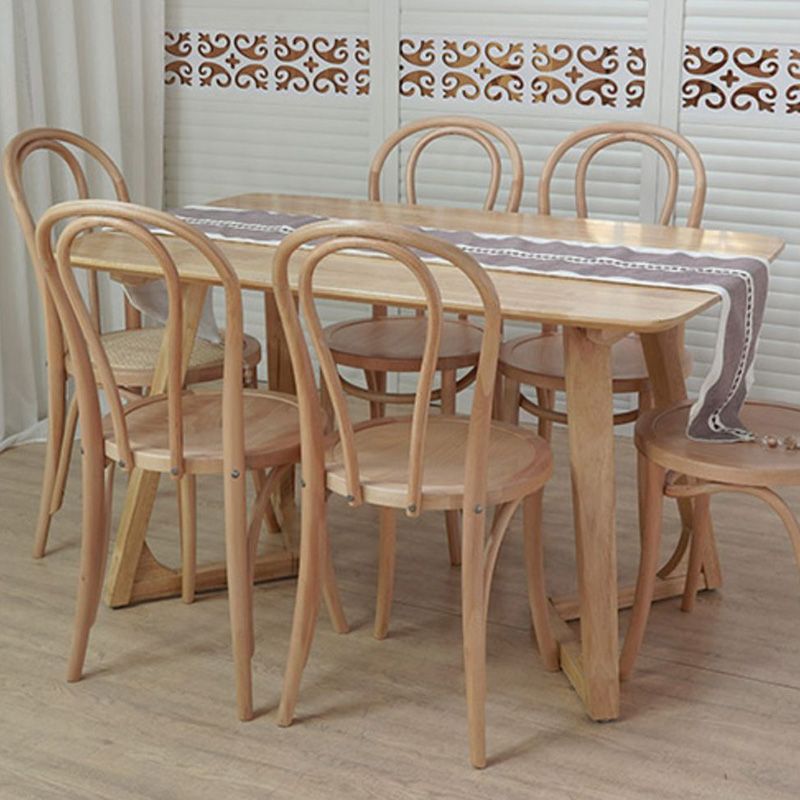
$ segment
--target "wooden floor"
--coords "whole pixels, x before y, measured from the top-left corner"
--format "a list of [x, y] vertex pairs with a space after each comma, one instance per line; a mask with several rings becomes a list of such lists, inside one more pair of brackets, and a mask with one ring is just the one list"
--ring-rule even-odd
[[[397, 594], [390, 637], [380, 643], [371, 636], [376, 554], [374, 510], [352, 511], [333, 501], [332, 530], [343, 597], [353, 629], [350, 635], [336, 636], [323, 616], [305, 677], [295, 726], [280, 730], [274, 722], [289, 631], [294, 583], [270, 583], [257, 588], [256, 720], [236, 722], [225, 595], [206, 596], [190, 607], [174, 599], [116, 611], [102, 608], [90, 643], [87, 678], [71, 686], [63, 680], [76, 576], [79, 522], [78, 461], [73, 466], [67, 501], [52, 527], [50, 555], [38, 563], [29, 556], [44, 448], [35, 444], [0, 454], [0, 796], [3, 800], [268, 798], [410, 798], [677, 799], [764, 800], [800, 797], [800, 585], [782, 529], [754, 500], [715, 497], [725, 589], [701, 596], [692, 616], [680, 613], [677, 599], [656, 606], [636, 676], [624, 687], [621, 721], [601, 725], [589, 721], [563, 675], [541, 670], [528, 629], [518, 520], [501, 555], [492, 603], [489, 637], [488, 768], [480, 773], [468, 767], [461, 665], [458, 570], [449, 567], [442, 518], [400, 522]], [[564, 435], [556, 439], [557, 474], [546, 495], [545, 511], [551, 590], [571, 589], [571, 531]], [[630, 578], [636, 560], [631, 444], [619, 440], [620, 489], [620, 571]], [[202, 557], [222, 556], [221, 486], [210, 478], [199, 485]], [[165, 480], [152, 523], [156, 554], [174, 559], [177, 552], [175, 488]]]

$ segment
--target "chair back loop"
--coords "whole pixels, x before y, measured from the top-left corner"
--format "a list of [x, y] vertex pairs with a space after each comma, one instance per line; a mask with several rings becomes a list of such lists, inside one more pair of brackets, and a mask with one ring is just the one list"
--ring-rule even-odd
[[[89, 187], [86, 174], [75, 151], [82, 153], [99, 166], [112, 183], [116, 200], [129, 203], [130, 198], [128, 188], [122, 173], [108, 154], [89, 139], [67, 130], [52, 128], [34, 128], [22, 132], [13, 138], [5, 149], [3, 157], [3, 171], [13, 206], [25, 239], [28, 252], [39, 280], [40, 271], [35, 259], [36, 251], [34, 239], [35, 224], [25, 191], [23, 178], [25, 162], [33, 154], [40, 151], [51, 152], [65, 163], [74, 180], [77, 197], [81, 199], [89, 199]], [[100, 313], [99, 290], [96, 271], [88, 271], [87, 279], [90, 309], [95, 327], [100, 331]], [[49, 313], [50, 307], [45, 294], [45, 314]], [[40, 291], [45, 290], [44, 281], [40, 281]]]
[[[420, 232], [388, 224], [329, 221], [305, 226], [284, 239], [278, 248], [273, 263], [274, 290], [295, 374], [300, 412], [303, 471], [307, 481], [315, 470], [319, 476], [324, 470], [323, 436], [324, 426], [320, 396], [314, 376], [310, 351], [303, 333], [298, 308], [306, 323], [309, 338], [320, 367], [321, 377], [334, 410], [342, 452], [349, 503], [355, 506], [364, 501], [352, 421], [335, 363], [325, 339], [313, 296], [313, 274], [324, 259], [337, 253], [358, 251], [385, 256], [409, 270], [418, 281], [427, 309], [426, 339], [411, 420], [406, 511], [410, 517], [422, 513], [425, 448], [433, 383], [438, 358], [443, 317], [443, 306], [438, 284], [422, 256], [427, 254], [460, 270], [473, 285], [483, 302], [485, 324], [475, 383], [475, 399], [470, 419], [466, 460], [467, 484], [475, 496], [471, 501], [472, 506], [484, 504], [485, 478], [491, 409], [500, 339], [501, 317], [499, 300], [489, 275], [472, 258], [455, 246]], [[292, 282], [298, 287], [299, 303], [294, 303]], [[290, 264], [294, 268], [290, 282]]]
[[[167, 239], [156, 236], [151, 229], [161, 229], [190, 245], [214, 268], [224, 288], [227, 319], [223, 381], [223, 434], [226, 471], [244, 471], [244, 444], [242, 374], [243, 317], [240, 285], [237, 277], [223, 253], [202, 232], [164, 212], [128, 203], [109, 201], [76, 200], [55, 205], [45, 212], [34, 231], [37, 256], [64, 330], [72, 359], [82, 425], [100, 413], [96, 398], [98, 381], [107, 399], [114, 436], [123, 467], [132, 468], [135, 458], [125, 415], [136, 405], [160, 399], [159, 395], [152, 395], [126, 408], [99, 333], [76, 280], [72, 259], [73, 248], [81, 235], [97, 227], [103, 227], [136, 240], [147, 250], [163, 274], [168, 296], [168, 315], [161, 348], [166, 358], [166, 395], [171, 476], [179, 479], [185, 472], [183, 407], [185, 361], [183, 357], [184, 331], [183, 300], [181, 276]], [[60, 223], [66, 223], [53, 249], [53, 230]]]
[[659, 225], [670, 225], [674, 216], [679, 178], [678, 165], [674, 150], [684, 154], [688, 159], [693, 171], [694, 187], [686, 222], [687, 227], [700, 227], [704, 209], [707, 185], [705, 169], [701, 156], [693, 144], [675, 131], [659, 126], [643, 123], [617, 122], [594, 125], [578, 131], [565, 139], [553, 150], [543, 166], [538, 189], [538, 210], [540, 214], [551, 214], [551, 186], [555, 169], [563, 157], [574, 147], [588, 140], [595, 139], [585, 150], [578, 161], [575, 176], [576, 211], [579, 218], [587, 218], [586, 181], [590, 162], [598, 153], [610, 146], [624, 142], [636, 142], [652, 149], [663, 161], [667, 170], [668, 185], [659, 216]]
[[495, 142], [500, 143], [509, 159], [511, 168], [511, 183], [505, 210], [512, 212], [519, 211], [524, 182], [524, 165], [520, 150], [514, 139], [502, 128], [486, 120], [463, 116], [443, 116], [422, 119], [403, 126], [388, 137], [375, 154], [369, 171], [368, 190], [370, 200], [380, 200], [380, 178], [387, 159], [394, 149], [407, 139], [418, 134], [423, 134], [414, 144], [409, 154], [405, 170], [406, 186], [406, 199], [409, 204], [417, 204], [416, 171], [420, 156], [425, 148], [433, 142], [447, 136], [459, 136], [477, 142], [484, 150], [489, 158], [491, 169], [490, 181], [483, 207], [486, 211], [494, 209], [500, 187], [502, 166], [500, 153]]

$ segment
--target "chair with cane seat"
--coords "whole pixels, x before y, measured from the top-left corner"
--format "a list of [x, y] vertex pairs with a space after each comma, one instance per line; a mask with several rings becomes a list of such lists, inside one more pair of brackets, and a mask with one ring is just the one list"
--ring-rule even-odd
[[[374, 306], [372, 318], [348, 320], [325, 327], [325, 336], [336, 364], [361, 370], [365, 373], [367, 389], [343, 379], [344, 392], [370, 402], [370, 414], [372, 418], [382, 417], [386, 403], [413, 405], [416, 396], [410, 392], [386, 392], [387, 373], [415, 373], [420, 371], [426, 337], [426, 320], [420, 316], [388, 316], [386, 306]], [[521, 154], [515, 140], [499, 126], [482, 119], [459, 116], [442, 116], [422, 119], [405, 125], [388, 137], [375, 154], [369, 171], [368, 194], [370, 200], [381, 201], [380, 183], [383, 170], [389, 156], [407, 140], [416, 137], [405, 167], [406, 202], [411, 205], [417, 204], [416, 174], [420, 156], [430, 144], [446, 137], [466, 138], [480, 145], [490, 162], [491, 172], [483, 207], [487, 211], [495, 208], [500, 188], [502, 163], [498, 142], [508, 158], [512, 171], [505, 211], [516, 212], [519, 208], [524, 184], [524, 167]], [[437, 368], [441, 376], [439, 388], [433, 391], [432, 400], [440, 402], [443, 414], [455, 414], [457, 394], [473, 382], [481, 341], [481, 331], [478, 325], [463, 317], [444, 319]], [[457, 512], [446, 512], [446, 523], [451, 563], [456, 566], [460, 561], [458, 546], [459, 525]], [[470, 370], [459, 378], [456, 373], [462, 369]]]
[[[593, 139], [578, 159], [574, 180], [577, 217], [587, 218], [586, 182], [589, 167], [593, 158], [604, 149], [625, 142], [634, 142], [652, 149], [663, 161], [667, 168], [668, 186], [659, 217], [659, 225], [669, 225], [674, 215], [679, 179], [678, 162], [671, 148], [676, 148], [689, 159], [694, 178], [694, 188], [686, 222], [687, 227], [700, 227], [706, 192], [706, 176], [702, 160], [694, 145], [674, 131], [651, 124], [619, 122], [590, 126], [569, 136], [554, 149], [543, 166], [538, 188], [538, 213], [547, 215], [551, 214], [551, 187], [556, 168], [566, 154], [576, 146]], [[563, 335], [555, 326], [544, 325], [541, 332], [524, 335], [505, 342], [501, 350], [499, 371], [503, 377], [504, 387], [500, 416], [507, 421], [517, 422], [520, 407], [538, 418], [540, 435], [549, 439], [552, 423], [567, 424], [567, 415], [555, 408], [555, 393], [565, 391]], [[615, 414], [614, 424], [624, 424], [635, 420], [642, 410], [650, 407], [651, 399], [648, 374], [639, 336], [630, 335], [615, 343], [611, 350], [613, 387], [614, 394], [638, 394], [638, 406], [632, 410]], [[520, 391], [521, 386], [535, 387], [537, 399], [535, 403]], [[691, 371], [691, 358], [684, 350], [683, 367], [685, 375]]]
[[[45, 552], [51, 519], [62, 505], [78, 416], [75, 398], [67, 405], [67, 384], [72, 371], [71, 359], [65, 348], [59, 320], [45, 287], [35, 255], [34, 236], [35, 223], [23, 182], [24, 167], [30, 155], [41, 151], [48, 152], [59, 158], [71, 173], [78, 198], [89, 199], [89, 183], [81, 160], [87, 160], [110, 180], [117, 200], [129, 203], [129, 191], [122, 173], [108, 154], [90, 140], [73, 132], [51, 128], [34, 128], [20, 133], [9, 142], [3, 156], [4, 176], [35, 272], [43, 307], [47, 354], [48, 394], [48, 439], [42, 489], [34, 543], [34, 557], [42, 557]], [[157, 361], [163, 333], [162, 329], [142, 328], [139, 313], [126, 298], [125, 309], [126, 329], [102, 333], [102, 338], [118, 386], [125, 388], [127, 397], [138, 397], [150, 386]], [[190, 360], [185, 382], [192, 384], [222, 378], [224, 345], [198, 340]], [[243, 352], [246, 381], [255, 386], [255, 370], [261, 359], [261, 349], [257, 340], [249, 336], [243, 336]], [[86, 276], [93, 320], [98, 330], [102, 330], [98, 280], [95, 272], [88, 270]]]
[[[305, 226], [282, 241], [273, 260], [273, 286], [296, 378], [301, 427], [301, 471], [303, 476], [300, 569], [291, 639], [278, 724], [291, 725], [304, 666], [309, 655], [325, 572], [327, 493], [342, 495], [352, 507], [364, 503], [379, 506], [379, 571], [375, 634], [381, 639], [386, 633], [393, 590], [396, 511], [402, 509], [411, 518], [430, 510], [462, 510], [462, 619], [471, 762], [477, 767], [485, 766], [486, 616], [494, 568], [503, 538], [514, 511], [522, 504], [530, 606], [540, 650], [547, 667], [558, 668], [557, 646], [550, 629], [543, 578], [542, 538], [540, 534], [541, 489], [551, 474], [552, 462], [549, 446], [533, 432], [491, 419], [501, 330], [500, 304], [489, 274], [460, 249], [428, 235], [397, 226], [351, 222], [323, 222]], [[312, 287], [315, 270], [328, 255], [353, 250], [375, 251], [404, 265], [417, 278], [426, 299], [425, 332], [417, 391], [411, 416], [375, 418], [354, 426], [332, 352], [313, 302]], [[483, 301], [484, 317], [470, 416], [429, 413], [444, 322], [439, 286], [419, 254], [424, 252], [462, 272]], [[326, 438], [323, 413], [309, 350], [299, 319], [302, 314], [338, 426], [335, 439]], [[289, 259], [301, 248], [303, 259], [298, 279], [299, 313], [288, 280]]]
[[[54, 306], [61, 320], [71, 356], [82, 431], [83, 528], [77, 609], [67, 677], [71, 682], [81, 678], [90, 631], [99, 602], [107, 549], [114, 467], [168, 473], [182, 485], [192, 486], [198, 474], [222, 474], [224, 486], [226, 568], [239, 718], [252, 718], [251, 660], [253, 651], [252, 590], [255, 548], [266, 503], [281, 477], [299, 460], [299, 422], [296, 400], [290, 396], [242, 387], [242, 301], [239, 280], [222, 252], [200, 232], [168, 214], [128, 203], [78, 200], [55, 205], [43, 215], [35, 231], [38, 261]], [[125, 402], [90, 310], [81, 294], [71, 262], [71, 251], [79, 235], [100, 225], [137, 240], [162, 269], [168, 295], [168, 312], [163, 351], [150, 395]], [[221, 391], [185, 389], [183, 289], [180, 272], [169, 251], [176, 238], [195, 249], [215, 271], [224, 290], [227, 330]], [[247, 523], [246, 472], [270, 470], [256, 499], [251, 522]], [[331, 572], [326, 572], [325, 593], [340, 631], [346, 628]], [[110, 410], [104, 418], [100, 411], [98, 381]], [[51, 242], [56, 225], [64, 225], [54, 251]], [[160, 240], [149, 227], [166, 231], [173, 236]], [[193, 578], [193, 571], [184, 572], [184, 593]], [[193, 550], [194, 542], [183, 539], [182, 546]]]

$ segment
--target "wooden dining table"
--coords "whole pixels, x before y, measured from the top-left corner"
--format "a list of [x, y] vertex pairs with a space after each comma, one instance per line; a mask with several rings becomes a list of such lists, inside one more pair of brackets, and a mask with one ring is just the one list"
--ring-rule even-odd
[[[633, 587], [618, 587], [616, 558], [615, 481], [611, 346], [632, 331], [641, 336], [656, 406], [670, 404], [687, 397], [681, 359], [684, 322], [718, 302], [718, 295], [708, 291], [625, 284], [495, 270], [491, 272], [505, 319], [561, 325], [564, 331], [569, 453], [576, 547], [577, 596], [551, 599], [551, 615], [559, 642], [561, 665], [593, 720], [610, 720], [619, 717], [618, 609], [632, 604]], [[407, 205], [299, 195], [245, 194], [206, 203], [219, 206], [497, 234], [517, 235], [603, 245], [695, 251], [722, 256], [753, 256], [772, 262], [784, 245], [778, 238], [743, 233], [548, 216]], [[105, 597], [111, 606], [180, 594], [180, 572], [158, 563], [146, 543], [147, 526], [158, 486], [158, 474], [132, 469], [115, 544]], [[419, 283], [401, 266], [381, 257], [360, 254], [330, 256], [315, 278], [315, 291], [321, 298], [412, 308], [425, 306]], [[279, 319], [271, 294], [274, 247], [220, 239], [218, 243], [235, 270], [243, 288], [265, 292], [269, 388], [292, 392], [295, 386]], [[74, 249], [74, 262], [81, 267], [107, 271], [126, 281], [146, 280], [161, 274], [152, 257], [128, 237], [100, 231], [84, 236]], [[219, 279], [199, 254], [180, 241], [164, 237], [188, 287], [184, 294], [185, 359], [190, 351], [206, 292]], [[483, 304], [464, 276], [450, 266], [431, 262], [430, 268], [438, 282], [446, 311], [479, 315]], [[262, 555], [255, 566], [256, 581], [296, 575], [297, 553], [291, 548]], [[656, 598], [680, 595], [684, 579], [676, 556], [660, 574]], [[224, 564], [214, 564], [198, 569], [197, 590], [224, 587]], [[705, 589], [717, 588], [722, 580], [713, 546], [704, 565]], [[691, 505], [683, 505], [684, 541], [691, 526]], [[580, 618], [579, 639], [565, 621]], [[296, 281], [302, 251], [292, 265], [290, 279]]]

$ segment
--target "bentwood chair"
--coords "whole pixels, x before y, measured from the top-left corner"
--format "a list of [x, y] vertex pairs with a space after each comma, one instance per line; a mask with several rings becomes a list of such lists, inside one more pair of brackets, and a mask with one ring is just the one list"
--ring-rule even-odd
[[[83, 532], [76, 618], [67, 677], [71, 682], [81, 678], [89, 635], [99, 601], [106, 557], [114, 466], [167, 473], [180, 483], [193, 482], [198, 474], [222, 474], [224, 488], [226, 563], [238, 714], [244, 720], [252, 718], [251, 661], [254, 646], [252, 612], [252, 572], [258, 533], [266, 502], [281, 476], [299, 460], [299, 420], [296, 400], [291, 396], [242, 387], [242, 302], [239, 280], [223, 253], [202, 233], [166, 213], [131, 204], [76, 200], [54, 206], [43, 215], [35, 231], [38, 261], [64, 330], [70, 350], [81, 421], [83, 481]], [[77, 237], [99, 225], [133, 238], [145, 248], [163, 271], [168, 297], [168, 318], [163, 333], [167, 350], [164, 390], [125, 403], [89, 307], [82, 296], [70, 258]], [[164, 230], [196, 250], [213, 268], [225, 292], [227, 333], [221, 390], [184, 390], [183, 344], [184, 340], [183, 291], [179, 270], [170, 253], [170, 242], [156, 237], [147, 226]], [[257, 498], [249, 527], [246, 516], [246, 471], [271, 470]], [[102, 418], [99, 402], [98, 380], [111, 412]], [[51, 242], [55, 225], [64, 225], [53, 251]], [[335, 589], [332, 578], [325, 586], [328, 600]], [[184, 548], [195, 544], [183, 541]]]
[[[553, 150], [543, 166], [538, 188], [538, 212], [548, 216], [551, 212], [551, 188], [556, 167], [570, 150], [590, 140], [577, 162], [574, 181], [577, 218], [587, 218], [586, 181], [591, 160], [604, 149], [625, 142], [634, 142], [650, 148], [663, 160], [667, 170], [668, 184], [659, 219], [660, 225], [670, 225], [674, 215], [679, 179], [678, 162], [674, 153], [674, 148], [687, 157], [693, 171], [694, 187], [686, 223], [687, 227], [700, 227], [706, 196], [706, 177], [702, 159], [693, 144], [673, 130], [649, 124], [619, 122], [591, 126], [570, 135]], [[563, 364], [564, 345], [562, 334], [556, 327], [545, 325], [540, 332], [524, 335], [505, 342], [501, 350], [499, 370], [503, 377], [504, 387], [500, 416], [507, 421], [517, 422], [521, 408], [537, 417], [540, 435], [549, 439], [553, 422], [567, 424], [566, 414], [555, 409], [555, 393], [566, 391]], [[650, 407], [651, 397], [647, 368], [639, 336], [630, 335], [615, 343], [611, 350], [613, 387], [614, 394], [636, 393], [638, 397], [637, 408], [615, 414], [614, 424], [634, 422], [642, 410]], [[521, 386], [530, 386], [536, 389], [536, 403], [521, 392]], [[691, 359], [684, 350], [684, 373], [691, 372]]]
[[[36, 256], [34, 241], [35, 221], [27, 198], [23, 179], [24, 167], [29, 156], [40, 151], [51, 153], [60, 159], [70, 172], [79, 198], [90, 198], [89, 183], [82, 163], [88, 162], [111, 182], [117, 201], [130, 202], [129, 192], [123, 175], [110, 156], [90, 140], [73, 132], [51, 128], [35, 128], [20, 133], [9, 142], [3, 156], [4, 176], [34, 269], [43, 307], [47, 350], [49, 429], [44, 475], [34, 543], [34, 557], [42, 557], [45, 552], [51, 519], [62, 505], [78, 417], [78, 407], [74, 396], [67, 407], [67, 382], [73, 371], [72, 359], [66, 351], [58, 315], [48, 294]], [[142, 328], [139, 312], [125, 299], [126, 329], [101, 333], [101, 340], [116, 382], [126, 398], [139, 397], [151, 384], [163, 335], [162, 328]], [[224, 345], [197, 339], [185, 380], [189, 384], [220, 379], [223, 372]], [[261, 358], [260, 345], [255, 338], [244, 335], [245, 382], [255, 387], [257, 365]], [[100, 297], [97, 274], [89, 269], [86, 275], [92, 318], [97, 329], [101, 331]]]
[[[426, 320], [420, 316], [388, 316], [386, 306], [375, 306], [372, 319], [351, 319], [326, 327], [325, 334], [332, 356], [338, 365], [363, 370], [368, 388], [360, 387], [345, 379], [341, 381], [345, 392], [370, 402], [370, 417], [377, 418], [383, 416], [386, 403], [413, 405], [416, 394], [409, 392], [387, 392], [387, 373], [417, 373], [421, 367], [426, 337]], [[518, 211], [523, 190], [524, 170], [522, 156], [514, 139], [502, 128], [482, 119], [458, 116], [429, 117], [406, 125], [388, 137], [375, 154], [369, 171], [368, 194], [370, 200], [381, 201], [380, 182], [385, 164], [392, 152], [408, 139], [419, 135], [410, 150], [405, 168], [406, 203], [417, 204], [416, 178], [417, 168], [422, 152], [434, 142], [446, 137], [460, 137], [476, 142], [485, 152], [491, 167], [490, 179], [483, 206], [486, 211], [496, 208], [502, 174], [501, 146], [509, 160], [512, 175], [505, 210], [511, 212]], [[444, 320], [436, 370], [441, 374], [439, 387], [433, 390], [431, 400], [440, 402], [443, 414], [455, 414], [457, 393], [474, 382], [481, 339], [480, 327], [464, 317]], [[457, 511], [445, 514], [451, 563], [456, 566], [461, 562], [458, 548], [459, 524]], [[457, 372], [463, 369], [470, 370], [459, 378]]]
[[[323, 222], [306, 226], [287, 237], [278, 247], [273, 264], [274, 290], [296, 378], [300, 413], [303, 488], [302, 496], [300, 572], [289, 653], [279, 714], [279, 725], [291, 725], [303, 669], [311, 646], [324, 574], [327, 493], [339, 494], [354, 508], [364, 503], [379, 506], [379, 574], [375, 632], [380, 639], [386, 633], [393, 590], [395, 550], [395, 511], [402, 508], [410, 518], [432, 510], [463, 510], [462, 541], [462, 616], [471, 762], [477, 767], [485, 766], [486, 617], [493, 572], [504, 535], [515, 509], [523, 505], [525, 549], [531, 611], [541, 654], [548, 668], [558, 668], [556, 644], [549, 626], [543, 578], [542, 538], [540, 534], [541, 490], [552, 471], [549, 445], [530, 431], [491, 419], [501, 328], [500, 304], [490, 277], [471, 257], [449, 244], [422, 233], [397, 226], [351, 222]], [[377, 252], [404, 266], [417, 278], [426, 300], [425, 330], [418, 386], [411, 416], [377, 418], [353, 425], [337, 367], [314, 304], [312, 292], [315, 271], [328, 256], [355, 249]], [[485, 307], [471, 415], [429, 413], [445, 320], [438, 285], [419, 253], [426, 253], [453, 266], [474, 286]], [[336, 420], [338, 437], [326, 441], [322, 405], [300, 319], [302, 313]], [[299, 313], [289, 284], [288, 265], [299, 249], [315, 243], [310, 250], [303, 250], [298, 282]], [[491, 507], [495, 509], [491, 523], [487, 519]]]
[[635, 442], [640, 463], [639, 468], [642, 548], [632, 616], [621, 656], [620, 674], [624, 679], [631, 675], [642, 641], [653, 598], [662, 526], [663, 497], [694, 498], [695, 522], [681, 608], [687, 612], [693, 609], [703, 567], [714, 558], [710, 509], [710, 496], [722, 493], [740, 493], [757, 497], [773, 509], [787, 529], [797, 564], [800, 569], [800, 526], [796, 517], [775, 488], [800, 485], [800, 408], [776, 404], [752, 402], [742, 408], [741, 419], [747, 429], [756, 433], [755, 441], [723, 444], [690, 440], [686, 434], [690, 405], [686, 403], [644, 413], [635, 427]]

